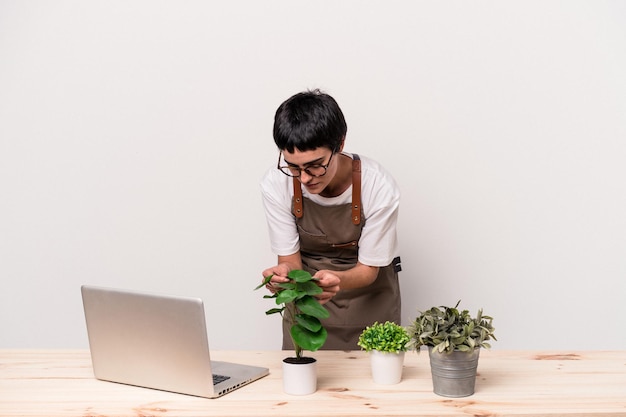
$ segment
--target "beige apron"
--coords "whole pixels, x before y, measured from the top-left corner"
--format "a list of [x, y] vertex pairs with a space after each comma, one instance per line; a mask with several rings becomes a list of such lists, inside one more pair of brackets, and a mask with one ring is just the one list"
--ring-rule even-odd
[[[294, 210], [300, 238], [300, 249], [304, 269], [313, 274], [322, 269], [335, 270], [346, 270], [355, 266], [358, 259], [358, 243], [364, 222], [360, 200], [360, 160], [355, 153], [353, 164], [353, 203], [337, 206], [322, 206], [302, 197], [301, 186], [298, 180], [294, 177]], [[397, 273], [400, 269], [400, 259], [396, 258], [390, 265], [380, 268], [377, 278], [371, 285], [359, 289], [340, 291], [324, 306], [330, 311], [330, 317], [322, 322], [328, 332], [328, 338], [322, 349], [343, 350], [358, 350], [358, 338], [363, 329], [374, 322], [392, 321], [400, 324], [401, 314], [401, 300]], [[294, 349], [289, 333], [289, 324], [283, 320], [283, 349]]]

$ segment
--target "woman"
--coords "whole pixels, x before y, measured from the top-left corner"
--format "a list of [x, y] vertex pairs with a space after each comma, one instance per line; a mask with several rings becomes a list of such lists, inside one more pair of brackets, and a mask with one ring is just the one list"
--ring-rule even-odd
[[[317, 90], [296, 94], [282, 103], [276, 112], [274, 126], [274, 139], [279, 151], [278, 165], [267, 173], [262, 180], [261, 187], [272, 249], [278, 255], [278, 264], [263, 271], [263, 277], [274, 275], [267, 287], [271, 292], [277, 283], [286, 282], [289, 271], [296, 269], [306, 269], [315, 277], [323, 292], [318, 298], [330, 312], [330, 318], [322, 321], [329, 334], [323, 349], [358, 350], [357, 339], [362, 330], [375, 321], [382, 322], [389, 320], [400, 324], [401, 311], [398, 272], [400, 268], [396, 230], [399, 202], [399, 190], [391, 175], [371, 159], [343, 152], [347, 128], [342, 111], [332, 97]], [[290, 324], [283, 322], [283, 349], [293, 349], [289, 331]]]

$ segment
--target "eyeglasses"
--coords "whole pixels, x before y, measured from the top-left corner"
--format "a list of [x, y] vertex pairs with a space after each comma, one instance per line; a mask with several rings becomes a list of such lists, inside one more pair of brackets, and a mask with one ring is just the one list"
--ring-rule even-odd
[[292, 165], [281, 166], [280, 164], [282, 153], [279, 153], [277, 168], [286, 175], [292, 177], [300, 177], [303, 170], [305, 172], [310, 176], [315, 177], [320, 177], [325, 175], [328, 167], [331, 163], [334, 152], [330, 156], [328, 163], [324, 165], [319, 164], [306, 166], [307, 167], [302, 168], [298, 166]]

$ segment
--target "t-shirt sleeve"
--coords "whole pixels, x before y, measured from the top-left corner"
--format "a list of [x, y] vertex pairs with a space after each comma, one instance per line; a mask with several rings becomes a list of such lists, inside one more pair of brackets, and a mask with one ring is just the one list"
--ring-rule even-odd
[[375, 164], [364, 164], [362, 183], [362, 201], [365, 217], [365, 222], [359, 242], [359, 248], [358, 259], [362, 264], [381, 267], [389, 265], [398, 254], [397, 226], [400, 198], [400, 191], [393, 177], [379, 165]]
[[292, 186], [291, 179], [285, 176], [275, 169], [268, 171], [262, 179], [260, 184], [262, 197], [268, 228], [271, 249], [277, 256], [285, 256], [293, 254], [299, 250], [299, 238], [294, 216], [291, 211], [291, 207], [292, 191], [290, 192]]

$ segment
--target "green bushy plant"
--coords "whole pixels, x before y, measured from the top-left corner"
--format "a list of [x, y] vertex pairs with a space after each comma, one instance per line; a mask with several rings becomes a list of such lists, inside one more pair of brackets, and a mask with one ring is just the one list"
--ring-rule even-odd
[[428, 346], [439, 352], [470, 351], [479, 347], [490, 348], [491, 346], [487, 341], [491, 339], [497, 340], [494, 334], [495, 329], [492, 324], [492, 317], [484, 315], [481, 308], [473, 318], [467, 310], [458, 311], [459, 301], [455, 307], [434, 307], [421, 313], [408, 328], [410, 338], [409, 347], [418, 350], [422, 346]]
[[392, 352], [397, 353], [407, 351], [407, 344], [410, 339], [407, 330], [403, 327], [395, 323], [388, 321], [382, 324], [377, 322], [365, 328], [359, 337], [358, 344], [361, 348], [367, 351], [376, 350], [382, 352]]
[[[287, 319], [290, 326], [290, 335], [293, 342], [297, 359], [301, 359], [303, 350], [315, 351], [323, 346], [328, 336], [327, 331], [322, 325], [321, 320], [329, 317], [329, 311], [317, 301], [315, 295], [321, 294], [323, 290], [317, 285], [309, 272], [302, 270], [293, 270], [288, 273], [289, 282], [278, 284], [276, 293], [269, 295], [264, 295], [265, 299], [274, 299], [276, 304], [280, 306], [266, 311], [266, 315], [279, 314]], [[264, 286], [270, 282], [272, 276], [268, 276], [255, 290]]]

